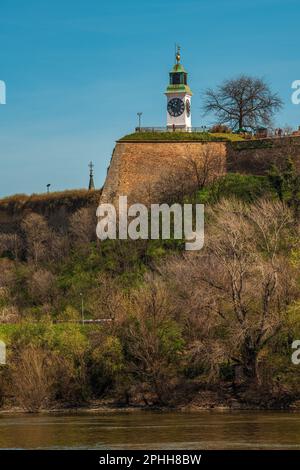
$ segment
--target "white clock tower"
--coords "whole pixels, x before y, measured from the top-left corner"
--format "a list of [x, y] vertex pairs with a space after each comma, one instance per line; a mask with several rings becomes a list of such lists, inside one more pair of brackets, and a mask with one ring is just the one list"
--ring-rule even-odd
[[187, 73], [184, 68], [180, 63], [180, 48], [178, 45], [176, 55], [176, 63], [169, 75], [170, 81], [165, 93], [167, 97], [167, 128], [175, 130], [191, 131], [191, 99], [192, 93], [187, 83]]

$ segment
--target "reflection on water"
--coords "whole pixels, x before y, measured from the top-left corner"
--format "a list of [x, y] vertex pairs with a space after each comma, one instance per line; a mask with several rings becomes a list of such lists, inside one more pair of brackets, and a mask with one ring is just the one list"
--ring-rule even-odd
[[0, 415], [0, 448], [47, 448], [102, 449], [264, 449], [300, 449], [300, 413], [282, 412], [233, 411], [229, 412], [205, 411], [187, 413], [175, 412], [166, 413], [137, 411], [137, 412], [103, 413], [92, 414], [86, 413], [67, 415]]

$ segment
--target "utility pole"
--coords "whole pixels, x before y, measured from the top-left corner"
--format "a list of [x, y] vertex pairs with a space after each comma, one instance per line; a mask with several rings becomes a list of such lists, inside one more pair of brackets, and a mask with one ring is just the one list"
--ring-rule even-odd
[[81, 312], [82, 324], [84, 324], [84, 306], [83, 295], [84, 294], [80, 293], [81, 301]]
[[138, 127], [140, 132], [141, 128], [141, 117], [143, 113], [142, 112], [138, 112], [137, 114], [138, 116], [138, 120], [139, 126]]

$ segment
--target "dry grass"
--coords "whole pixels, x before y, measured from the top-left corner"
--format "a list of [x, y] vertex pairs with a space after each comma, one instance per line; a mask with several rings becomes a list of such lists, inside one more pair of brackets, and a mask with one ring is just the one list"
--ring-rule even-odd
[[0, 209], [9, 211], [11, 213], [17, 212], [26, 208], [31, 209], [37, 208], [46, 204], [48, 207], [53, 208], [60, 205], [71, 206], [76, 205], [82, 201], [88, 201], [97, 203], [101, 194], [101, 190], [89, 191], [85, 189], [77, 189], [73, 190], [69, 190], [58, 192], [47, 193], [27, 195], [25, 194], [16, 194], [0, 199]]

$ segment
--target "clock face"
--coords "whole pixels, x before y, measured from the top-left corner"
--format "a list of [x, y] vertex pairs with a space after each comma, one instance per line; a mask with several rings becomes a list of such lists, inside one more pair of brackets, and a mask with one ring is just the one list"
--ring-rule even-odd
[[179, 98], [173, 98], [168, 102], [167, 109], [170, 115], [174, 117], [177, 117], [181, 115], [184, 111], [185, 106], [183, 100]]
[[190, 102], [187, 98], [186, 103], [186, 109], [187, 117], [191, 116], [190, 115], [191, 108], [190, 106]]

